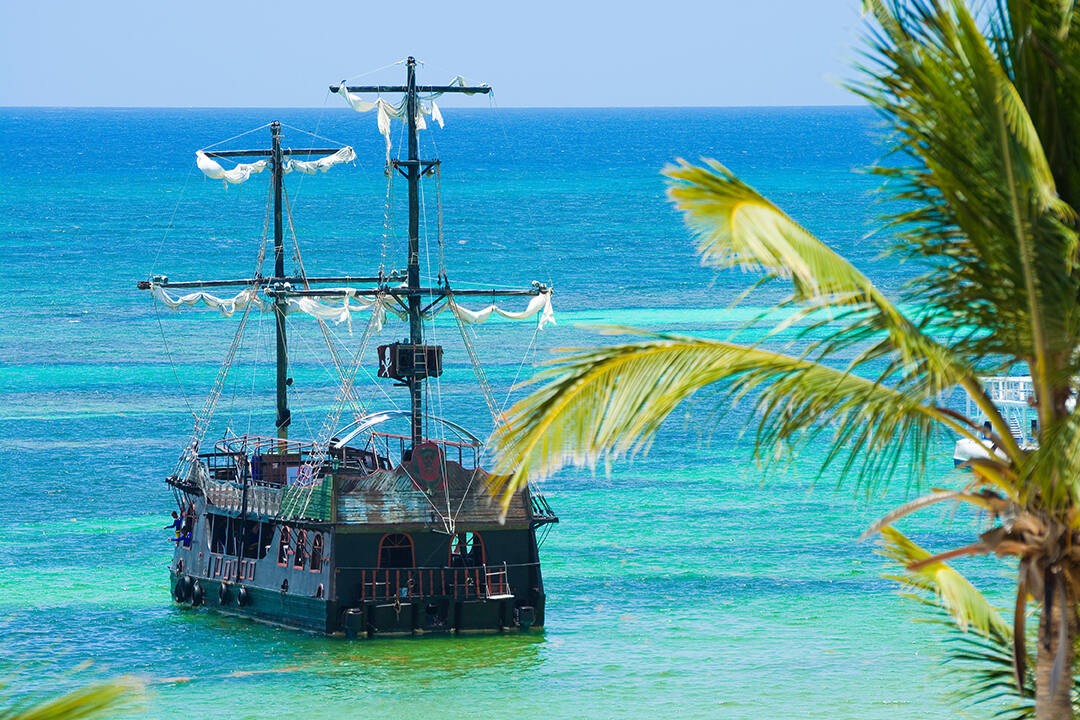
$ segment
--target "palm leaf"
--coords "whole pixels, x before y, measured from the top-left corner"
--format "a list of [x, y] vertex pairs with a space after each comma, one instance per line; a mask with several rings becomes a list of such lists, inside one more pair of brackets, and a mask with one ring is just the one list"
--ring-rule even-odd
[[962, 630], [972, 629], [984, 636], [998, 638], [1008, 645], [1012, 634], [1011, 628], [985, 598], [967, 579], [946, 563], [936, 562], [926, 564], [933, 556], [893, 527], [882, 528], [883, 544], [880, 553], [907, 568], [915, 566], [920, 569], [901, 575], [892, 577], [907, 587], [932, 592]]
[[[1075, 203], [1080, 196], [1080, 179], [1076, 168], [1078, 131], [1060, 124], [1062, 103], [1080, 111], [1074, 96], [1065, 97], [1056, 84], [1080, 90], [1080, 74], [1064, 58], [1080, 61], [1079, 44], [1060, 41], [1061, 27], [1071, 27], [1073, 13], [1044, 3], [1010, 2], [999, 10], [998, 35], [988, 40], [962, 1], [954, 0], [920, 3], [874, 2], [870, 8], [881, 25], [868, 53], [863, 83], [853, 87], [887, 118], [897, 135], [900, 164], [875, 169], [890, 182], [891, 196], [914, 207], [890, 219], [901, 232], [899, 252], [927, 263], [931, 269], [917, 282], [906, 301], [923, 303], [944, 327], [956, 328], [955, 353], [973, 358], [1000, 355], [1008, 364], [1028, 363], [1040, 399], [1040, 426], [1047, 430], [1060, 418], [1059, 391], [1076, 369], [1076, 359], [1068, 359], [1080, 339], [1080, 314], [1076, 306], [1080, 280], [1075, 274], [1077, 243]], [[1068, 202], [1060, 196], [1057, 177], [1067, 179]], [[985, 328], [993, 332], [965, 331], [961, 328]]]
[[[550, 381], [510, 408], [508, 422], [494, 433], [491, 442], [497, 453], [493, 489], [506, 502], [528, 477], [547, 475], [567, 463], [591, 466], [604, 456], [620, 457], [644, 450], [664, 419], [684, 400], [706, 385], [722, 382], [727, 401], [718, 404], [721, 410], [754, 391], [760, 416], [757, 447], [806, 443], [828, 428], [834, 433], [833, 460], [847, 453], [846, 470], [857, 457], [881, 458], [899, 435], [911, 436], [913, 442], [927, 439], [936, 425], [973, 437], [973, 430], [917, 392], [908, 393], [822, 364], [762, 349], [697, 338], [653, 334], [643, 341], [575, 352], [536, 376], [532, 382]], [[862, 467], [860, 473], [880, 472], [880, 466]]]
[[[970, 678], [957, 694], [962, 700], [975, 704], [995, 704], [1001, 708], [994, 715], [1017, 720], [1034, 717], [1034, 677], [1021, 662], [1023, 686], [1016, 686], [1013, 652], [1013, 631], [1000, 614], [970, 582], [946, 563], [934, 563], [914, 572], [885, 576], [898, 582], [907, 590], [904, 594], [939, 614], [936, 621], [949, 631], [945, 663]], [[885, 528], [882, 532], [884, 540], [880, 553], [905, 568], [925, 562], [932, 555], [894, 528]]]
[[916, 511], [937, 503], [949, 501], [956, 502], [964, 502], [996, 514], [1002, 510], [1005, 504], [1002, 498], [994, 493], [986, 492], [976, 494], [962, 491], [940, 490], [935, 491], [910, 501], [891, 511], [874, 523], [860, 536], [858, 540], [864, 540], [888, 527], [900, 519]]
[[938, 393], [960, 384], [992, 423], [1006, 454], [1017, 459], [1020, 454], [1000, 413], [983, 390], [970, 364], [914, 324], [859, 270], [717, 162], [705, 159], [706, 167], [698, 167], [680, 160], [678, 165], [666, 167], [664, 174], [672, 181], [667, 192], [697, 236], [703, 261], [718, 268], [739, 267], [761, 270], [769, 274], [791, 279], [794, 293], [791, 301], [808, 304], [812, 309], [831, 308], [840, 310], [834, 330], [807, 351], [826, 355], [848, 345], [872, 339], [875, 333], [885, 333], [888, 340], [874, 345], [857, 359], [859, 364], [877, 361], [881, 356], [893, 354], [895, 358], [888, 370], [901, 369], [903, 382], [922, 384], [927, 394]]
[[4, 697], [0, 697], [0, 720], [85, 720], [102, 717], [117, 717], [140, 692], [142, 684], [128, 677], [116, 680], [92, 684], [64, 693], [50, 697], [33, 694], [14, 696], [12, 688], [4, 688]]

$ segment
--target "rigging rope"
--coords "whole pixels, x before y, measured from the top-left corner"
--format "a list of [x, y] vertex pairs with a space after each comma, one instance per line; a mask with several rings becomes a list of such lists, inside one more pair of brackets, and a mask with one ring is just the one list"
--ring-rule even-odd
[[[356, 374], [361, 363], [369, 340], [379, 323], [379, 313], [373, 312], [358, 345], [350, 371], [342, 377], [336, 402], [332, 411], [324, 421], [315, 445], [315, 449], [306, 469], [302, 468], [300, 482], [306, 484], [300, 492], [295, 494], [287, 508], [284, 502], [280, 513], [282, 517], [303, 517], [307, 510], [320, 473], [328, 457], [330, 443], [339, 423], [340, 417], [352, 389]], [[380, 302], [384, 294], [380, 292], [378, 297]]]
[[[348, 145], [347, 143], [332, 139], [318, 134], [318, 128], [321, 123], [322, 115], [319, 116], [321, 117], [317, 120], [315, 132], [308, 131], [289, 125], [284, 122], [280, 123], [281, 127], [287, 128], [300, 133], [311, 136], [312, 138], [325, 140], [335, 145], [338, 145], [344, 147]], [[324, 102], [324, 113], [325, 111], [325, 106], [330, 94], [328, 90]]]
[[439, 275], [438, 279], [448, 283], [445, 261], [443, 229], [443, 219], [441, 195], [441, 164], [435, 164], [436, 186], [437, 214], [437, 234], [438, 256], [438, 271]]
[[382, 241], [380, 265], [379, 266], [379, 275], [383, 276], [385, 272], [389, 246], [393, 233], [393, 170], [388, 164], [386, 168], [387, 186], [384, 208], [384, 229]]
[[264, 313], [260, 312], [258, 316], [259, 319], [256, 331], [255, 351], [252, 366], [252, 376], [250, 396], [248, 403], [249, 408], [247, 426], [245, 434], [249, 436], [251, 432], [252, 414], [252, 410], [255, 406], [256, 384], [257, 379], [260, 353], [262, 349], [263, 332], [262, 323]]
[[[466, 350], [474, 371], [478, 383], [480, 387], [496, 428], [502, 425], [504, 421], [504, 417], [500, 410], [480, 362], [469, 330], [455, 311], [450, 314], [456, 319], [463, 341]], [[447, 302], [454, 304], [453, 292], [449, 292]]]
[[[189, 441], [182, 452], [174, 472], [175, 477], [180, 477], [185, 464], [197, 460], [199, 446], [208, 428], [227, 376], [243, 335], [245, 326], [250, 314], [250, 304], [245, 308], [232, 342], [227, 352], [211, 390], [210, 394], [204, 403], [201, 415], [197, 416]], [[253, 285], [250, 292], [255, 292], [257, 286]]]
[[509, 406], [512, 393], [516, 385], [522, 369], [526, 362], [530, 361], [530, 350], [535, 356], [535, 346], [540, 328], [539, 322], [532, 335], [529, 345], [523, 355], [513, 380], [510, 384], [507, 390], [507, 394], [500, 409], [500, 415], [504, 417], [506, 408]]
[[260, 126], [223, 140], [204, 147], [201, 149], [204, 151], [217, 146], [221, 145], [230, 141], [258, 131], [270, 126], [272, 122], [268, 122]]
[[[288, 193], [283, 183], [282, 188], [284, 194], [287, 222], [294, 246], [294, 259], [297, 264], [300, 276], [303, 280], [305, 289], [310, 289], [295, 229], [291, 212], [291, 203]], [[345, 366], [329, 336], [327, 323], [321, 318], [316, 317], [320, 329], [340, 378], [344, 378], [346, 370]], [[365, 415], [366, 411], [355, 396], [350, 385], [346, 400], [351, 404], [358, 417]]]
[[407, 61], [402, 59], [375, 69], [356, 74], [342, 81], [343, 83], [347, 83], [359, 78], [363, 77], [403, 64]]
[[[200, 414], [195, 416], [195, 422], [188, 443], [182, 451], [174, 471], [174, 476], [180, 477], [182, 472], [193, 462], [197, 462], [199, 447], [207, 431], [230, 368], [240, 345], [253, 302], [245, 303], [244, 311], [231, 343]], [[259, 278], [266, 254], [269, 223], [269, 204], [253, 276]], [[253, 296], [258, 290], [258, 279], [247, 291]]]

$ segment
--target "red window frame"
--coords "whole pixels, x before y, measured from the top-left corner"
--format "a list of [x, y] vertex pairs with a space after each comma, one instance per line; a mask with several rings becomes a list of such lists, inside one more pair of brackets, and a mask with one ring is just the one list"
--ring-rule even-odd
[[452, 566], [453, 562], [454, 550], [460, 542], [459, 535], [464, 534], [472, 536], [473, 547], [465, 547], [465, 552], [462, 557], [466, 557], [475, 546], [479, 543], [480, 551], [480, 565], [486, 564], [486, 547], [480, 533], [466, 531], [468, 532], [459, 533], [452, 536], [448, 552], [448, 566]]

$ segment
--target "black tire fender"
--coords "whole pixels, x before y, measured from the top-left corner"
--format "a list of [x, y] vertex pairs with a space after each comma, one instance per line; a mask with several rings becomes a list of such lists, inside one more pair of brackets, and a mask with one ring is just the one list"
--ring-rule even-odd
[[186, 602], [190, 597], [192, 582], [191, 576], [183, 575], [178, 578], [173, 590], [173, 596], [177, 602]]

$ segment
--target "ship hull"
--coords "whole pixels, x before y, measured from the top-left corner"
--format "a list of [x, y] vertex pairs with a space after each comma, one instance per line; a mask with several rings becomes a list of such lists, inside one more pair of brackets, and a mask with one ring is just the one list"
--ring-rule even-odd
[[345, 449], [332, 463], [333, 472], [304, 487], [293, 483], [307, 459], [301, 452], [243, 454], [229, 449], [201, 454], [187, 483], [177, 483], [183, 512], [170, 571], [170, 590], [176, 603], [290, 628], [359, 638], [525, 631], [543, 628], [545, 598], [536, 529], [557, 521], [544, 500], [525, 489], [514, 495], [505, 511], [476, 489], [488, 485], [488, 476], [480, 468], [460, 464], [479, 447], [447, 445], [456, 457], [447, 460], [442, 445], [428, 441], [394, 469], [385, 454]]
[[[514, 596], [471, 599], [456, 599], [450, 596], [437, 596], [391, 601], [371, 600], [343, 607], [336, 601], [300, 596], [249, 584], [244, 585], [172, 571], [170, 575], [170, 591], [177, 605], [251, 620], [285, 628], [354, 639], [452, 634], [487, 634], [540, 631], [543, 627], [545, 598], [542, 593], [533, 599], [535, 605], [519, 607]], [[178, 587], [188, 582], [200, 584], [201, 597], [193, 598], [189, 590], [182, 599], [178, 598]], [[245, 591], [244, 603], [239, 602], [239, 590], [242, 586]]]

